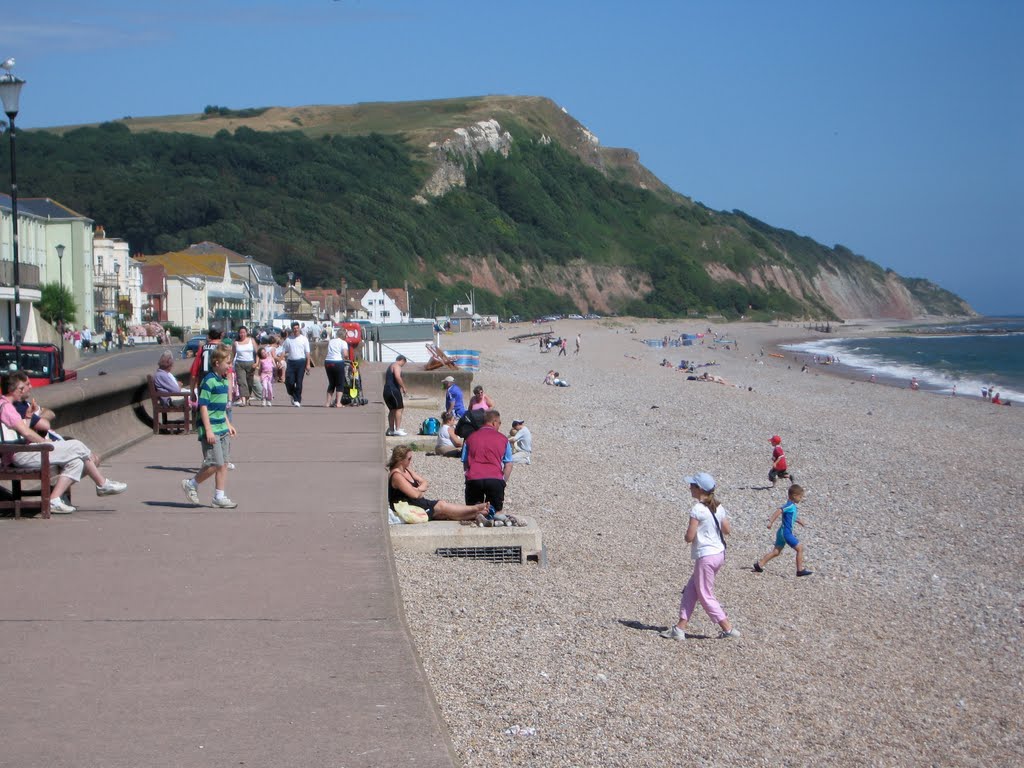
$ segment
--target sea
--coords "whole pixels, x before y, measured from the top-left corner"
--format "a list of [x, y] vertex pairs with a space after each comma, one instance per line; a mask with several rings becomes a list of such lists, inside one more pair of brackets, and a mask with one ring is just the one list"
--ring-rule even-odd
[[1002, 398], [1024, 403], [1024, 317], [974, 319], [969, 322], [921, 328], [926, 332], [865, 338], [845, 337], [827, 338], [784, 346], [802, 356], [818, 356], [819, 360], [833, 358], [844, 373], [861, 379], [876, 375], [879, 381], [907, 386], [912, 377], [917, 377], [922, 389], [951, 395], [955, 384], [957, 395], [981, 397], [983, 388], [999, 392]]

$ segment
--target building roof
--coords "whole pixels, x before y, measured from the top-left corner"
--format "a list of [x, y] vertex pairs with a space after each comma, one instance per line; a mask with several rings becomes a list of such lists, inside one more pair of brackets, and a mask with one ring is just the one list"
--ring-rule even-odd
[[[93, 220], [49, 198], [18, 198], [19, 215], [28, 215], [46, 219], [67, 220], [81, 220], [92, 222]], [[0, 207], [9, 211], [12, 209], [12, 200], [9, 194], [0, 193]]]
[[245, 280], [247, 276], [237, 269], [244, 266], [247, 273], [248, 264], [252, 263], [257, 281], [266, 283], [273, 282], [273, 274], [271, 268], [264, 264], [254, 261], [230, 249], [215, 243], [205, 241], [191, 246], [183, 250], [154, 255], [143, 255], [136, 257], [142, 262], [148, 264], [163, 264], [168, 275], [173, 277], [199, 275], [216, 278], [223, 277], [226, 260], [230, 266], [233, 278]]

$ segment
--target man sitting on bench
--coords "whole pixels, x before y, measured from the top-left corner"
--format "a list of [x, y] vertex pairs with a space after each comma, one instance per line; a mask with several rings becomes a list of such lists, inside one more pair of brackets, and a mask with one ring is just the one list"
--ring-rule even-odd
[[[72, 484], [80, 481], [83, 471], [95, 482], [97, 496], [120, 494], [126, 490], [128, 484], [104, 478], [93, 459], [91, 450], [79, 440], [61, 440], [53, 443], [54, 447], [50, 454], [50, 464], [60, 469], [60, 474], [52, 489], [50, 505], [50, 514], [68, 514], [77, 510], [60, 498], [67, 492]], [[5, 376], [1, 382], [3, 394], [0, 398], [0, 419], [4, 442], [11, 442], [12, 432], [24, 443], [51, 442], [33, 430], [16, 409], [14, 403], [23, 401], [30, 389], [29, 377], [24, 371], [16, 371]], [[41, 465], [40, 453], [24, 452], [14, 454], [11, 460], [15, 467], [37, 470]]]

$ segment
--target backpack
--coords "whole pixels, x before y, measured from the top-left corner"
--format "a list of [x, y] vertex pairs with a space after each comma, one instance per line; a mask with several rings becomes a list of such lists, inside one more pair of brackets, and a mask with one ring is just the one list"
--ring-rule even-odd
[[455, 434], [461, 438], [465, 439], [471, 434], [482, 427], [484, 422], [484, 416], [486, 412], [482, 409], [466, 411], [455, 426]]
[[421, 435], [433, 436], [437, 436], [440, 426], [440, 420], [434, 417], [429, 417], [422, 421], [420, 432]]

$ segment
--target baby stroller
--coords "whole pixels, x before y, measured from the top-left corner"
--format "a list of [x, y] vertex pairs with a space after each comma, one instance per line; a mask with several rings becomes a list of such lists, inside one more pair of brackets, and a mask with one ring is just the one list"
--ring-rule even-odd
[[341, 402], [343, 406], [356, 405], [366, 405], [367, 401], [363, 394], [362, 384], [358, 360], [345, 360], [343, 363], [343, 386]]

